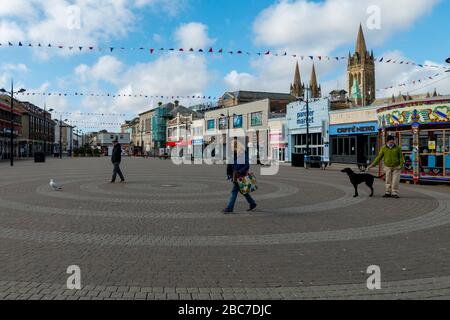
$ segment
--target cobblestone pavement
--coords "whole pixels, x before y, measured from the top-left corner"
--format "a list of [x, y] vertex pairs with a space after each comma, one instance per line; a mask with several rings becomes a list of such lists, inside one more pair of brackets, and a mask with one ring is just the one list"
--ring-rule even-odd
[[[383, 181], [376, 181], [375, 198], [369, 198], [367, 187], [360, 185], [360, 198], [353, 198], [353, 189], [346, 176], [335, 170], [323, 171], [282, 166], [277, 176], [259, 176], [259, 167], [252, 167], [258, 178], [259, 190], [254, 194], [259, 209], [249, 214], [243, 197], [239, 197], [235, 215], [221, 214], [231, 190], [231, 184], [224, 178], [225, 166], [188, 165], [174, 166], [171, 161], [135, 158], [126, 158], [121, 165], [128, 181], [124, 184], [108, 184], [112, 168], [107, 158], [95, 159], [49, 159], [45, 164], [36, 164], [30, 161], [17, 162], [13, 169], [6, 163], [0, 163], [0, 299], [375, 299], [450, 298], [450, 187], [401, 185], [401, 199], [383, 199]], [[67, 269], [71, 264], [81, 267], [82, 290], [66, 289]], [[367, 290], [367, 267], [377, 264], [381, 269], [381, 290]], [[64, 189], [59, 192], [50, 191], [48, 183], [51, 177], [62, 184]]]

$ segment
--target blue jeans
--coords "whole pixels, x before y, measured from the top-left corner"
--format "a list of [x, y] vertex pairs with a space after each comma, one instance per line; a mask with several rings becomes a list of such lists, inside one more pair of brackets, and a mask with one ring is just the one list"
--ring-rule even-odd
[[[239, 191], [239, 187], [237, 183], [233, 183], [233, 188], [231, 194], [231, 195], [227, 208], [228, 209], [232, 211], [234, 208], [235, 202], [236, 202]], [[256, 204], [256, 203], [252, 197], [251, 198], [250, 194], [244, 194], [244, 198], [245, 197], [247, 201], [251, 206]]]

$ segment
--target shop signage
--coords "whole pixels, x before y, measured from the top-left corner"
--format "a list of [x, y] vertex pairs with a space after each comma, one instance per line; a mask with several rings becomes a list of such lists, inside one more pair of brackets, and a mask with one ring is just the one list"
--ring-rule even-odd
[[416, 106], [411, 106], [397, 109], [387, 110], [383, 110], [378, 113], [379, 127], [392, 127], [404, 125], [410, 125], [414, 123], [423, 124], [433, 124], [446, 123], [450, 122], [450, 106], [446, 105], [438, 105], [434, 107], [427, 105], [420, 105]]
[[330, 128], [330, 135], [343, 135], [362, 134], [366, 134], [377, 133], [378, 127], [377, 122], [369, 122], [365, 123], [346, 124], [340, 125], [331, 125]]
[[203, 139], [193, 139], [192, 141], [192, 145], [203, 145]]
[[316, 101], [309, 103], [309, 111], [307, 115], [306, 103], [302, 101], [294, 102], [288, 105], [287, 111], [288, 127], [289, 130], [301, 129], [305, 129], [307, 126], [307, 117], [310, 128], [315, 127], [321, 128], [324, 120], [328, 122], [329, 116], [329, 103], [327, 99], [323, 99]]

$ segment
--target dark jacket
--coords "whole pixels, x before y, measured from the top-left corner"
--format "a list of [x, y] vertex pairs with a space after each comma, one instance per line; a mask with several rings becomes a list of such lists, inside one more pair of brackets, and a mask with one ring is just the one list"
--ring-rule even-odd
[[118, 142], [114, 147], [112, 152], [111, 161], [113, 163], [119, 163], [121, 162], [121, 158], [122, 150], [121, 146]]
[[227, 175], [229, 179], [232, 179], [235, 173], [238, 176], [243, 176], [247, 174], [250, 169], [250, 167], [248, 153], [246, 153], [245, 156], [245, 163], [238, 163], [240, 162], [244, 162], [243, 159], [239, 159], [242, 161], [238, 161], [239, 157], [235, 157], [234, 162], [233, 164], [228, 164], [227, 167]]

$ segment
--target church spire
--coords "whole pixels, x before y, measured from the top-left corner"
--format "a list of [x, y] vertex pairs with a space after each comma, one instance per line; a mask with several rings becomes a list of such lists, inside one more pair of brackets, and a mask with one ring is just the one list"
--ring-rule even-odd
[[311, 98], [315, 98], [316, 99], [321, 97], [321, 89], [318, 85], [317, 78], [316, 74], [315, 67], [314, 63], [313, 63], [310, 81], [311, 94]]
[[356, 53], [358, 53], [361, 58], [365, 57], [367, 53], [367, 49], [364, 35], [362, 27], [362, 25], [360, 24], [357, 38], [356, 47]]
[[291, 84], [291, 89], [290, 91], [291, 95], [292, 95], [297, 98], [303, 98], [303, 93], [304, 85], [302, 85], [301, 80], [300, 71], [298, 61], [297, 61], [295, 70], [294, 81], [292, 85]]

